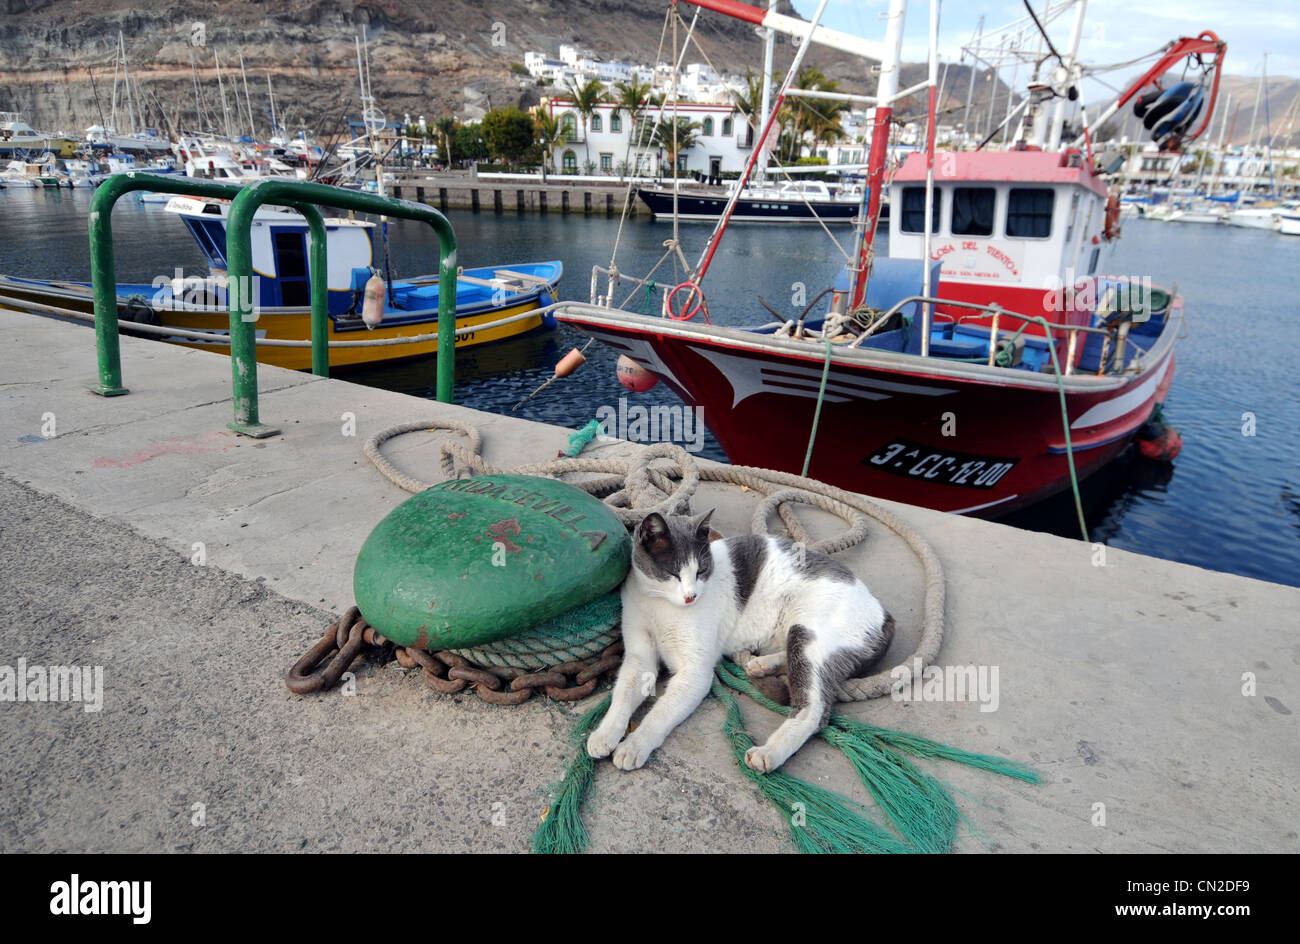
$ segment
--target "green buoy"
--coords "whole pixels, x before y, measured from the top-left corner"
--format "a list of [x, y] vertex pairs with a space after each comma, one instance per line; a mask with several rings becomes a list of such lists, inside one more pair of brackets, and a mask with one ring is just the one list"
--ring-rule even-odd
[[611, 508], [584, 491], [554, 479], [514, 475], [488, 475], [442, 482], [410, 498], [379, 523], [363, 545], [354, 569], [354, 599], [364, 618], [386, 637], [403, 646], [414, 646], [432, 651], [472, 647], [513, 636], [608, 593], [622, 582], [630, 564], [630, 537]]

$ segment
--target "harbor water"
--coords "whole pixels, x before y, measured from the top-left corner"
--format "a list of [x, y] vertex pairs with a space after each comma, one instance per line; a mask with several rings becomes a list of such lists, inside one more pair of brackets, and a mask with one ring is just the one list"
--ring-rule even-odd
[[[1171, 466], [1152, 463], [1128, 454], [1083, 484], [1091, 539], [1134, 552], [1300, 587], [1300, 389], [1294, 376], [1300, 339], [1300, 239], [1254, 229], [1131, 220], [1117, 243], [1103, 251], [1101, 269], [1176, 287], [1186, 300], [1188, 335], [1178, 343], [1176, 376], [1164, 413], [1184, 438], [1183, 452]], [[660, 261], [673, 226], [640, 216], [620, 224], [616, 217], [450, 212], [465, 267], [558, 259], [566, 266], [560, 297], [586, 299], [592, 265], [608, 265], [617, 239], [619, 270], [639, 276]], [[713, 321], [749, 325], [769, 318], [757, 298], [789, 317], [830, 284], [844, 259], [825, 233], [815, 227], [731, 227], [705, 283]], [[0, 274], [86, 281], [90, 272], [85, 220], [91, 191], [0, 191]], [[543, 382], [566, 351], [586, 338], [564, 328], [458, 352], [456, 401], [475, 408], [506, 413]], [[113, 214], [119, 280], [144, 281], [205, 272], [203, 257], [180, 222], [160, 205], [141, 205], [125, 198]], [[647, 406], [679, 402], [661, 385], [644, 394], [630, 394], [616, 381], [613, 352], [593, 343], [585, 366], [519, 407], [519, 417], [576, 428], [627, 403]], [[389, 224], [392, 273], [405, 277], [437, 271], [437, 245], [428, 226], [396, 221]], [[349, 371], [352, 382], [433, 398], [437, 376], [432, 360]], [[1071, 500], [1066, 496], [1014, 516], [1011, 525], [1077, 536]], [[702, 249], [710, 227], [682, 224], [682, 250], [693, 263]], [[707, 458], [726, 459], [707, 430], [683, 443]], [[627, 307], [653, 313], [662, 299], [638, 289]], [[681, 274], [666, 260], [655, 275], [658, 285], [675, 285]], [[831, 232], [847, 252], [852, 230], [839, 226]]]

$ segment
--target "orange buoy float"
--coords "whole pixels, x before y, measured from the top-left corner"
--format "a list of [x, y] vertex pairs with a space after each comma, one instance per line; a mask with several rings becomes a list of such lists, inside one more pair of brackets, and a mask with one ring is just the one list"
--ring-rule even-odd
[[619, 382], [630, 391], [639, 393], [647, 391], [657, 384], [659, 378], [626, 355], [621, 355], [617, 360], [616, 372]]
[[586, 361], [584, 354], [577, 348], [573, 348], [558, 361], [554, 369], [553, 375], [544, 382], [530, 394], [521, 400], [513, 407], [511, 412], [517, 411], [522, 405], [547, 387], [556, 380], [570, 375]]
[[587, 361], [580, 350], [575, 347], [568, 352], [557, 364], [554, 371], [554, 378], [566, 377]]
[[1181, 451], [1182, 443], [1181, 437], [1176, 429], [1158, 417], [1144, 424], [1138, 436], [1138, 445], [1140, 453], [1147, 459], [1160, 462], [1172, 462]]

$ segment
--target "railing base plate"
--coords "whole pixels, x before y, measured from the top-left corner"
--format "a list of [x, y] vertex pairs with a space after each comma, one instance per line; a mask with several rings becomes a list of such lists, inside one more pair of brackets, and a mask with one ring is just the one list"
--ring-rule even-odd
[[227, 425], [227, 427], [239, 434], [258, 439], [267, 438], [272, 436], [279, 435], [281, 431], [277, 428], [258, 423], [259, 424], [244, 424], [233, 422]]
[[129, 389], [121, 386], [108, 386], [101, 384], [96, 384], [88, 388], [91, 392], [104, 397], [109, 397], [125, 395], [129, 393]]

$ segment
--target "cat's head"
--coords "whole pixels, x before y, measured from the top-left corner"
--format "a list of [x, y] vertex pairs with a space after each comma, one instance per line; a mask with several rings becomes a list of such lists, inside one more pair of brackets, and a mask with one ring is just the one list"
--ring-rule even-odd
[[690, 606], [696, 602], [713, 572], [713, 560], [710, 548], [710, 511], [696, 517], [667, 516], [651, 512], [636, 528], [633, 537], [632, 566], [642, 575], [644, 592], [663, 597], [678, 606]]

